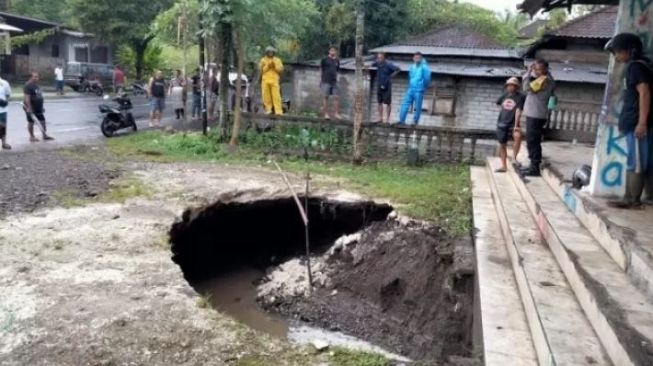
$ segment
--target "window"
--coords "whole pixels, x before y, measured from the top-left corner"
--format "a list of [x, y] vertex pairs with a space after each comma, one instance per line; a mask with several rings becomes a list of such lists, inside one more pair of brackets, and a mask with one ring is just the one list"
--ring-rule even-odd
[[51, 50], [51, 57], [55, 58], [59, 58], [60, 56], [60, 52], [59, 45], [57, 44], [53, 44]]
[[91, 56], [91, 63], [96, 63], [107, 64], [108, 62], [108, 48], [104, 46], [97, 46], [92, 49]]
[[74, 57], [76, 62], [88, 62], [88, 46], [75, 46], [74, 49]]
[[450, 116], [455, 116], [456, 98], [456, 88], [455, 83], [449, 85], [445, 84], [437, 87], [432, 94], [433, 98], [431, 112], [432, 115]]

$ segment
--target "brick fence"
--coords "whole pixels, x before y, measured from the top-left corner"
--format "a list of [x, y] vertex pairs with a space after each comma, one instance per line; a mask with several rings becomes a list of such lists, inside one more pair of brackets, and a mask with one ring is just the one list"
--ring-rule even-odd
[[[482, 164], [487, 156], [493, 156], [496, 148], [495, 132], [481, 129], [465, 129], [446, 127], [383, 125], [372, 123], [364, 123], [362, 127], [362, 139], [364, 158], [371, 161], [392, 160], [403, 160], [408, 158], [409, 147], [414, 146], [419, 152], [419, 159], [423, 162], [434, 162]], [[323, 119], [295, 116], [287, 116], [279, 117], [245, 113], [243, 117], [243, 135], [259, 137], [266, 134], [276, 134], [282, 138], [294, 138], [289, 131], [302, 129], [327, 136], [327, 141], [313, 141], [310, 154], [350, 160], [352, 155], [353, 135], [353, 121], [328, 121]], [[292, 147], [278, 143], [269, 147], [272, 151], [302, 155], [304, 150], [296, 145]]]

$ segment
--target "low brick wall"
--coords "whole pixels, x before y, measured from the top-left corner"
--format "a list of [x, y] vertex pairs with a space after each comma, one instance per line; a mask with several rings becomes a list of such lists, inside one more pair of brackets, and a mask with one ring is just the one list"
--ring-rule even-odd
[[[486, 158], [494, 155], [496, 147], [494, 131], [470, 128], [466, 129], [448, 127], [383, 125], [372, 123], [364, 123], [362, 127], [362, 149], [365, 159], [373, 161], [390, 160], [407, 160], [409, 146], [414, 143], [418, 147], [420, 160], [424, 162], [433, 162], [483, 164]], [[329, 141], [323, 146], [310, 146], [310, 155], [321, 156], [350, 160], [352, 155], [353, 135], [353, 121], [327, 121], [322, 119], [294, 116], [277, 117], [258, 114], [244, 113], [243, 118], [243, 134], [255, 134], [276, 133], [284, 137], [289, 128], [301, 128], [326, 134]], [[271, 152], [280, 152], [302, 156], [305, 150], [300, 147], [290, 148], [281, 143], [269, 148]]]

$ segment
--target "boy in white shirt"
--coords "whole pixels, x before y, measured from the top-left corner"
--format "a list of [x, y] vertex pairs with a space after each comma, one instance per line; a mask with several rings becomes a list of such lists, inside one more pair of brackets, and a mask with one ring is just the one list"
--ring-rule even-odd
[[63, 66], [59, 65], [55, 68], [54, 72], [55, 76], [55, 83], [56, 91], [58, 95], [63, 96], [64, 94], [64, 73]]

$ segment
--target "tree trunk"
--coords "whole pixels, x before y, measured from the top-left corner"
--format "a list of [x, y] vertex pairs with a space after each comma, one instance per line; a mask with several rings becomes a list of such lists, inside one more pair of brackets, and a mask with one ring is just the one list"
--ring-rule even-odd
[[226, 128], [226, 124], [228, 119], [229, 105], [229, 58], [232, 40], [232, 26], [228, 23], [221, 23], [220, 46], [221, 60], [219, 93], [220, 95], [220, 108], [218, 128], [222, 140], [225, 141], [227, 137]]
[[355, 85], [354, 118], [353, 149], [354, 147], [353, 160], [354, 164], [358, 164], [362, 163], [362, 148], [361, 143], [363, 118], [364, 112], [364, 92], [363, 53], [364, 31], [364, 9], [362, 0], [359, 0], [356, 13], [356, 25], [355, 40], [356, 44], [355, 51], [356, 64], [355, 77]]
[[148, 46], [153, 37], [149, 36], [144, 39], [140, 41], [135, 42], [132, 47], [135, 53], [135, 62], [136, 80], [142, 80], [143, 74], [145, 53]]
[[238, 146], [238, 137], [241, 124], [241, 103], [242, 99], [241, 95], [242, 87], [242, 76], [244, 68], [244, 61], [245, 56], [244, 43], [239, 30], [233, 30], [233, 40], [235, 45], [237, 61], [237, 72], [236, 91], [235, 98], [234, 119], [230, 144], [232, 146]]

